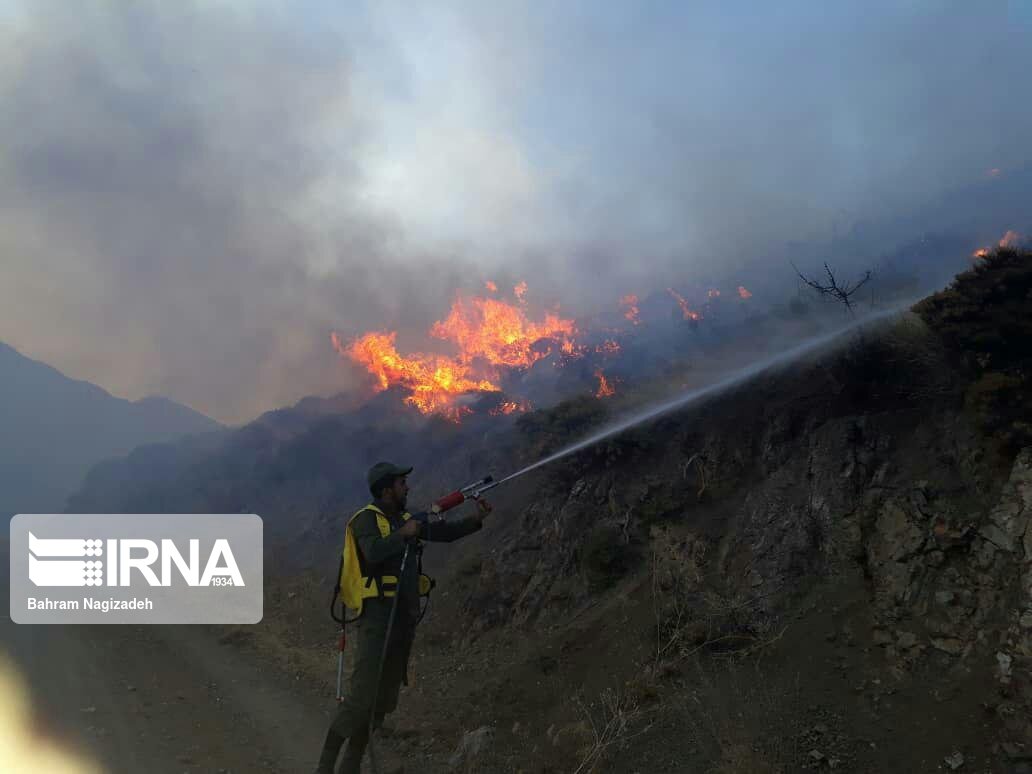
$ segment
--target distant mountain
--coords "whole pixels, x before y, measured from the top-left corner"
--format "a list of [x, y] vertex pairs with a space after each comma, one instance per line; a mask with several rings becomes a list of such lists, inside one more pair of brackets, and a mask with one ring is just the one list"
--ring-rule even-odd
[[187, 407], [157, 396], [135, 401], [123, 400], [88, 382], [71, 379], [46, 364], [27, 358], [6, 344], [0, 343], [0, 482], [0, 518], [23, 512], [50, 512], [63, 510], [67, 497], [80, 486], [89, 468], [107, 458], [124, 455], [138, 446], [221, 429], [220, 423]]

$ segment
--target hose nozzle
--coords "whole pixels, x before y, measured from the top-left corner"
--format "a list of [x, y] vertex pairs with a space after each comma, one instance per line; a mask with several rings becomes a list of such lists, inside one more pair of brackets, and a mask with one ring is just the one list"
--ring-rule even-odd
[[438, 513], [442, 513], [461, 504], [468, 499], [477, 499], [488, 489], [494, 487], [494, 479], [491, 475], [470, 484], [434, 502], [434, 505]]

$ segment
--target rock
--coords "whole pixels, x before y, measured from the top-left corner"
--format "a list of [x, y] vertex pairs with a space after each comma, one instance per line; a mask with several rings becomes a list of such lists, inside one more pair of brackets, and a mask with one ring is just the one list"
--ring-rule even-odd
[[891, 644], [893, 640], [892, 636], [884, 629], [875, 629], [872, 634], [872, 641], [879, 646], [886, 646]]
[[1022, 628], [1027, 629], [1032, 629], [1032, 610], [1027, 610], [1023, 612], [1019, 620], [1019, 624]]
[[965, 648], [964, 641], [954, 638], [933, 638], [931, 641], [932, 646], [938, 650], [953, 655], [958, 656], [962, 654]]
[[449, 766], [454, 770], [461, 766], [468, 766], [483, 754], [494, 737], [494, 730], [488, 726], [482, 726], [472, 731], [465, 733], [456, 750], [449, 760]]
[[813, 748], [808, 754], [811, 759], [819, 763], [825, 759], [825, 755], [818, 750]]
[[890, 500], [886, 502], [878, 518], [876, 530], [883, 542], [883, 548], [888, 558], [897, 561], [901, 561], [918, 550], [924, 542], [924, 535], [920, 529], [911, 522], [905, 510], [899, 503]]
[[1001, 745], [1002, 752], [1012, 761], [1028, 761], [1032, 760], [1032, 752], [1027, 751], [1021, 746], [1012, 742], [1003, 742]]
[[962, 753], [958, 751], [956, 751], [950, 755], [945, 757], [944, 761], [951, 770], [956, 770], [963, 766], [965, 759]]
[[1009, 684], [1012, 674], [1012, 657], [1008, 654], [999, 651], [996, 655], [996, 659], [998, 664], [1001, 684]]
[[974, 552], [976, 565], [982, 569], [989, 569], [994, 562], [997, 551], [997, 545], [990, 540], [983, 539], [978, 541]]
[[897, 631], [897, 644], [902, 649], [909, 649], [913, 647], [917, 644], [917, 637], [914, 633], [905, 631]]
[[955, 592], [947, 590], [935, 592], [935, 600], [937, 604], [944, 606], [948, 606], [953, 604], [956, 598]]
[[994, 544], [998, 549], [1010, 552], [1014, 551], [1014, 541], [1012, 536], [1008, 534], [1000, 527], [993, 522], [984, 526], [979, 532], [982, 538]]

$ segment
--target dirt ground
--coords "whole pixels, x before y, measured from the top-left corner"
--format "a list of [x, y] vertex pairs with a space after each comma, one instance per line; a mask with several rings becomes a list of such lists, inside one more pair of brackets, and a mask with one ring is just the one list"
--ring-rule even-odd
[[[937, 672], [933, 662], [914, 674], [892, 669], [869, 638], [862, 592], [802, 600], [777, 642], [753, 658], [730, 661], [715, 654], [670, 665], [655, 681], [626, 681], [628, 660], [638, 660], [643, 674], [653, 655], [643, 633], [650, 611], [644, 579], [632, 578], [603, 604], [586, 607], [558, 628], [467, 639], [460, 635], [457, 589], [442, 598], [420, 633], [411, 685], [379, 746], [387, 768], [430, 773], [456, 770], [450, 760], [465, 731], [490, 728], [491, 745], [467, 771], [577, 772], [592, 744], [591, 722], [608, 719], [598, 699], [609, 688], [636, 702], [619, 744], [614, 744], [595, 770], [616, 772], [751, 771], [935, 772], [952, 770], [944, 759], [961, 753], [965, 772], [1016, 772], [990, 763], [993, 689], [987, 675]], [[332, 622], [318, 619], [315, 580], [298, 578], [294, 589], [273, 588], [265, 622], [254, 628], [228, 629], [179, 626], [20, 626], [2, 619], [2, 643], [30, 690], [38, 732], [101, 763], [108, 772], [223, 772], [311, 772], [332, 709], [335, 668]], [[296, 615], [294, 606], [311, 611], [310, 621]]]

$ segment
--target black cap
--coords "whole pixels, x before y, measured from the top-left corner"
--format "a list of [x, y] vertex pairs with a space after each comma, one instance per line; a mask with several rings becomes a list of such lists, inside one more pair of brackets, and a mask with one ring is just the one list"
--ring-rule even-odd
[[369, 469], [367, 476], [367, 482], [371, 491], [375, 485], [389, 478], [392, 479], [399, 477], [408, 475], [414, 469], [411, 467], [404, 468], [388, 462], [378, 462]]

